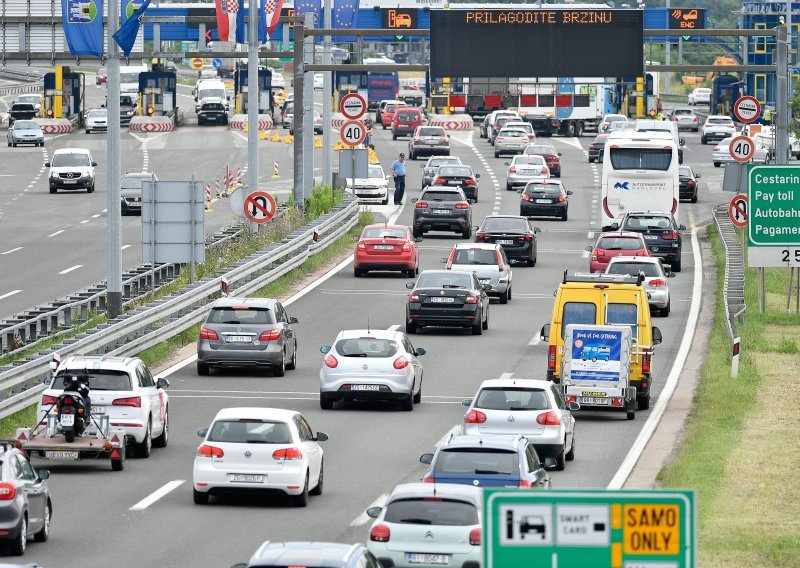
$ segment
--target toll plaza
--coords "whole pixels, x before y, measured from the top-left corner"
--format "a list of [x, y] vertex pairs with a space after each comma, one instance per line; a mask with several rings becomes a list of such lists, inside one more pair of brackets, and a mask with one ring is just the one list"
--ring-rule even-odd
[[139, 73], [139, 101], [138, 116], [165, 116], [177, 110], [177, 90], [176, 73], [167, 71], [148, 71]]
[[83, 73], [72, 72], [69, 67], [57, 66], [53, 72], [46, 73], [43, 80], [44, 94], [42, 108], [42, 118], [68, 118], [77, 116], [79, 121], [82, 120], [85, 103], [85, 77]]
[[[248, 78], [247, 65], [242, 65], [235, 71], [234, 78], [235, 108], [235, 114], [244, 114], [248, 112]], [[271, 111], [273, 105], [272, 96], [272, 73], [270, 69], [258, 69], [259, 92], [258, 111], [261, 114]]]

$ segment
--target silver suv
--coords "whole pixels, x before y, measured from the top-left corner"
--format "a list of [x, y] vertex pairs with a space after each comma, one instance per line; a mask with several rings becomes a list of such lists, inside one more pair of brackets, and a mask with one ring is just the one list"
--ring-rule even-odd
[[408, 153], [411, 160], [416, 160], [418, 156], [427, 155], [439, 155], [450, 156], [450, 144], [449, 137], [442, 126], [418, 126], [408, 144]]
[[709, 115], [700, 130], [701, 143], [706, 145], [709, 141], [722, 140], [734, 134], [736, 127], [731, 117], [724, 115]]

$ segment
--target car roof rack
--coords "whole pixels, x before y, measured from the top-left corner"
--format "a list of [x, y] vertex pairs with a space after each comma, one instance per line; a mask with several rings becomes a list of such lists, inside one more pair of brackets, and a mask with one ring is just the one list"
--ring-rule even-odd
[[641, 285], [644, 280], [644, 275], [642, 271], [636, 276], [622, 275], [600, 274], [578, 273], [571, 275], [568, 274], [568, 269], [564, 269], [563, 283], [573, 282], [594, 283], [632, 284]]

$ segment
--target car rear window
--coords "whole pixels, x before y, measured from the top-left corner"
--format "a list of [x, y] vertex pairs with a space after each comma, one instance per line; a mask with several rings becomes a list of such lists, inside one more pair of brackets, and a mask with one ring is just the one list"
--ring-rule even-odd
[[535, 145], [531, 145], [526, 148], [525, 153], [528, 154], [551, 155], [556, 155], [555, 148], [551, 146]]
[[525, 188], [525, 194], [542, 193], [552, 193], [556, 194], [560, 193], [562, 189], [560, 184], [556, 184], [528, 183]]
[[611, 148], [610, 153], [612, 166], [614, 170], [626, 170], [639, 169], [663, 171], [668, 170], [672, 160], [672, 148], [656, 148], [652, 149], [640, 148]]
[[441, 451], [435, 462], [434, 473], [469, 474], [486, 474], [519, 475], [519, 459], [516, 451], [490, 448], [454, 448]]
[[418, 132], [418, 136], [439, 136], [443, 137], [445, 135], [443, 129], [435, 127], [421, 127]]
[[397, 341], [368, 337], [363, 337], [359, 338], [351, 338], [339, 340], [335, 345], [336, 352], [345, 357], [384, 358], [394, 356], [398, 351], [399, 347]]
[[684, 166], [680, 166], [679, 169], [679, 175], [684, 176], [691, 177], [693, 172], [692, 171], [689, 167]]
[[446, 164], [460, 164], [460, 158], [433, 158], [428, 162], [427, 167], [437, 167]]
[[241, 324], [270, 324], [275, 323], [272, 312], [266, 308], [242, 307], [218, 307], [212, 309], [206, 321], [207, 323], [228, 324], [234, 325]]
[[[90, 369], [85, 372], [88, 377], [88, 384], [91, 391], [128, 391], [132, 389], [130, 376], [127, 372], [119, 370], [97, 369]], [[56, 389], [63, 389], [65, 384], [65, 378], [69, 376], [81, 375], [85, 374], [83, 370], [70, 369], [63, 372], [59, 372], [54, 379], [51, 388]]]
[[636, 304], [622, 303], [609, 303], [606, 307], [606, 325], [626, 325], [632, 327], [632, 334], [635, 339], [638, 335], [638, 310]]
[[207, 440], [213, 442], [259, 444], [287, 444], [292, 443], [290, 429], [286, 423], [274, 421], [264, 421], [256, 419], [241, 419], [237, 420], [219, 420], [214, 423]]
[[708, 124], [719, 125], [729, 125], [733, 123], [732, 119], [728, 118], [708, 118], [707, 120]]
[[450, 499], [428, 498], [410, 498], [395, 500], [388, 504], [384, 519], [387, 523], [456, 526], [467, 526], [479, 524], [477, 509], [475, 505], [467, 502]]
[[437, 173], [441, 176], [465, 176], [472, 177], [472, 171], [469, 166], [444, 165], [439, 168]]
[[401, 228], [391, 228], [371, 227], [365, 229], [362, 234], [362, 238], [393, 238], [404, 239], [408, 236], [406, 230]]
[[486, 249], [457, 249], [453, 260], [453, 264], [482, 265], [498, 265], [498, 258], [496, 250]]
[[416, 288], [458, 288], [467, 289], [471, 287], [472, 283], [470, 275], [451, 272], [450, 273], [422, 274], [417, 281]]
[[584, 302], [566, 302], [563, 308], [561, 330], [562, 340], [565, 335], [566, 327], [571, 324], [581, 324], [596, 325], [596, 313], [597, 307], [594, 303]]
[[422, 201], [445, 201], [454, 202], [461, 201], [462, 199], [461, 195], [457, 192], [429, 191], [424, 193], [420, 199]]
[[607, 269], [607, 274], [626, 275], [636, 275], [640, 272], [643, 272], [646, 277], [657, 277], [661, 275], [657, 266], [653, 263], [620, 262], [612, 262]]
[[520, 231], [527, 231], [529, 228], [527, 221], [525, 219], [513, 218], [494, 218], [490, 217], [485, 219], [482, 228], [480, 229], [488, 231], [503, 231], [507, 230]]
[[632, 237], [618, 237], [605, 237], [601, 238], [596, 248], [603, 250], [638, 250], [644, 248], [640, 240], [640, 239]]
[[535, 165], [542, 166], [546, 165], [544, 157], [540, 155], [531, 155], [529, 156], [517, 156], [513, 161], [513, 165], [517, 166], [524, 165]]
[[671, 222], [669, 217], [663, 216], [636, 216], [627, 218], [624, 226], [626, 230], [632, 230], [637, 231], [655, 229], [671, 229]]
[[397, 113], [397, 120], [400, 122], [407, 122], [412, 120], [412, 114], [408, 112], [402, 111]]
[[499, 134], [500, 136], [517, 137], [527, 137], [527, 133], [523, 130], [517, 129], [503, 129]]
[[489, 410], [523, 411], [545, 410], [551, 408], [550, 401], [546, 393], [543, 389], [516, 387], [494, 387], [481, 389], [475, 402], [474, 407]]

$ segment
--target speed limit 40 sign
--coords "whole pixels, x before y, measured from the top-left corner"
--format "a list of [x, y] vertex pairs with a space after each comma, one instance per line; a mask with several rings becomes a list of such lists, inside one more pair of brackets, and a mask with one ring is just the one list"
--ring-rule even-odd
[[344, 123], [341, 128], [340, 135], [341, 141], [348, 146], [356, 146], [362, 144], [366, 137], [366, 128], [364, 124], [358, 121], [352, 120]]
[[753, 158], [755, 151], [755, 146], [753, 140], [746, 136], [737, 136], [732, 139], [729, 146], [729, 151], [730, 155], [735, 161], [743, 163], [748, 161]]

